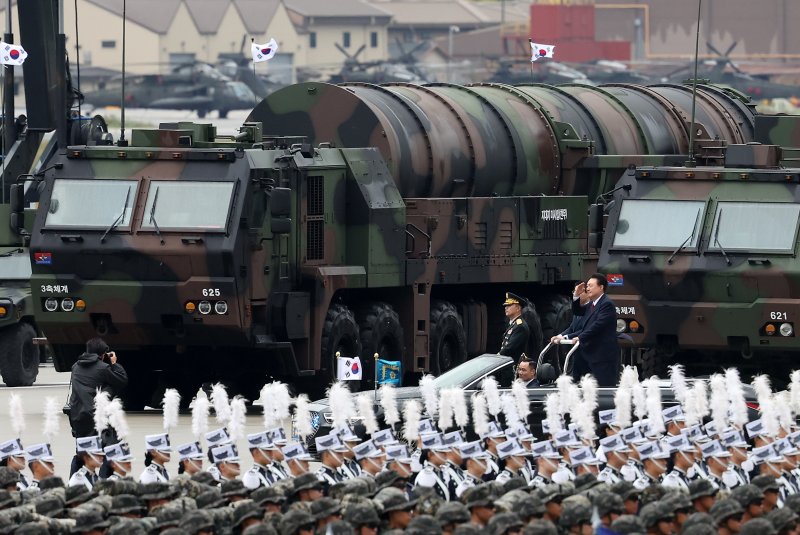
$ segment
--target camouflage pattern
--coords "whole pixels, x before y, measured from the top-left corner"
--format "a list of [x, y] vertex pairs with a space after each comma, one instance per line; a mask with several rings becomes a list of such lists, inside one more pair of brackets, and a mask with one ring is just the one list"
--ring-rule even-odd
[[[56, 368], [67, 371], [86, 339], [99, 334], [129, 355], [124, 366], [133, 372], [191, 369], [215, 378], [231, 373], [252, 381], [263, 372], [308, 377], [326, 371], [322, 386], [334, 373], [335, 354], [361, 356], [369, 377], [372, 353], [403, 362], [405, 371], [444, 371], [465, 358], [498, 346], [506, 325], [500, 304], [505, 290], [530, 297], [542, 318], [534, 330], [555, 332], [556, 311], [574, 282], [596, 267], [596, 255], [588, 247], [587, 207], [597, 195], [610, 189], [628, 166], [682, 160], [688, 146], [685, 87], [615, 85], [603, 87], [481, 84], [466, 87], [444, 84], [426, 86], [306, 83], [276, 91], [255, 108], [237, 137], [218, 136], [210, 124], [177, 123], [132, 133], [130, 147], [74, 146], [56, 159], [64, 168], [48, 170], [31, 241], [34, 308], [55, 352]], [[723, 140], [742, 142], [752, 139], [752, 109], [737, 94], [702, 86], [696, 148], [711, 151]], [[46, 310], [66, 298], [83, 301], [84, 310]], [[98, 196], [103, 187], [117, 193]], [[678, 96], [673, 104], [661, 93]]]
[[[697, 167], [638, 167], [634, 173], [626, 173], [617, 184], [632, 188], [616, 192], [610, 210], [598, 266], [611, 280], [610, 292], [625, 330], [639, 347], [657, 349], [654, 372], [663, 371], [664, 357], [680, 349], [738, 352], [744, 356], [769, 355], [771, 361], [798, 349], [796, 330], [799, 308], [795, 262], [797, 251], [797, 202], [800, 197], [800, 169], [783, 166], [792, 163], [796, 150], [789, 144], [800, 145], [800, 122], [794, 117], [758, 117], [755, 122], [755, 140], [763, 144], [727, 145], [716, 158], [701, 159]], [[654, 236], [670, 236], [662, 243], [625, 237], [636, 233], [636, 225], [648, 225]], [[637, 211], [640, 217], [625, 217], [625, 203], [649, 202], [652, 210]], [[680, 237], [662, 229], [683, 229]], [[685, 239], [686, 247], [673, 255]], [[669, 210], [663, 201], [675, 202]]]

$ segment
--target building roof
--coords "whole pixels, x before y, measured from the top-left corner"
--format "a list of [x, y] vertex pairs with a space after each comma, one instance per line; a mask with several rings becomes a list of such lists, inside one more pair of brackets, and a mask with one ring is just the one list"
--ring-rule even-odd
[[[128, 2], [126, 8], [126, 15], [128, 20], [145, 28], [155, 33], [165, 34], [169, 29], [182, 0], [137, 0], [133, 2]], [[90, 3], [122, 17], [124, 0], [86, 0]]]
[[291, 10], [305, 17], [345, 18], [364, 17], [376, 17], [387, 18], [391, 16], [387, 11], [382, 10], [375, 6], [360, 0], [337, 0], [333, 1], [329, 0], [285, 0], [286, 7]]
[[198, 30], [202, 34], [216, 34], [225, 14], [230, 6], [230, 2], [217, 0], [184, 0], [186, 7]]
[[490, 19], [468, 2], [461, 0], [425, 0], [423, 1], [404, 1], [382, 2], [376, 5], [393, 16], [392, 26], [439, 26], [460, 25], [470, 27], [478, 26], [487, 24]]
[[[265, 33], [271, 20], [272, 20], [281, 4], [281, 0], [234, 0], [234, 4], [248, 32], [255, 35], [259, 35]], [[215, 2], [220, 0], [211, 0]]]

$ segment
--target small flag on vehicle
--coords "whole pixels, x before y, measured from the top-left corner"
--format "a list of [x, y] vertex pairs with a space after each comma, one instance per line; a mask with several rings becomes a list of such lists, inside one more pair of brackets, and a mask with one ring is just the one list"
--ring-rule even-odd
[[361, 362], [359, 357], [348, 358], [344, 357], [337, 357], [337, 380], [346, 381], [357, 380], [361, 380], [363, 371]]
[[0, 46], [0, 64], [7, 65], [22, 65], [27, 57], [27, 53], [22, 46], [7, 43], [5, 43]]
[[400, 386], [402, 377], [401, 366], [401, 361], [389, 361], [378, 359], [376, 363], [377, 369], [377, 384], [381, 385], [384, 384], [390, 384], [396, 386]]
[[531, 60], [532, 62], [536, 61], [541, 58], [553, 58], [555, 45], [541, 44], [530, 41], [530, 45], [532, 49], [532, 53]]
[[273, 38], [266, 44], [258, 44], [253, 42], [251, 46], [252, 56], [255, 63], [271, 60], [278, 51], [278, 44]]

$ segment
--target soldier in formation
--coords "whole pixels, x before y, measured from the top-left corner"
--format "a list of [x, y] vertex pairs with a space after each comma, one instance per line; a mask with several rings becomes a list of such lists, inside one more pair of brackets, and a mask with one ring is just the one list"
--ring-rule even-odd
[[[334, 421], [330, 433], [317, 434], [301, 399], [292, 404], [279, 392], [266, 396], [264, 431], [244, 436], [238, 400], [212, 400], [225, 427], [205, 432], [210, 404], [201, 392], [193, 402], [193, 433], [198, 440], [173, 448], [180, 469], [171, 477], [166, 467], [173, 453], [168, 432], [145, 437], [146, 468], [137, 479], [132, 478], [134, 459], [127, 441], [124, 415], [110, 409], [108, 422], [119, 442], [103, 447], [100, 435], [76, 438], [76, 453], [81, 465], [65, 485], [47, 442], [25, 448], [18, 436], [0, 444], [0, 534], [67, 533], [263, 534], [274, 535], [350, 534], [369, 535], [397, 530], [411, 533], [469, 535], [485, 530], [492, 535], [537, 535], [611, 533], [714, 535], [794, 535], [800, 522], [800, 493], [797, 484], [800, 435], [791, 403], [777, 403], [785, 396], [759, 385], [760, 418], [749, 418], [737, 372], [710, 379], [710, 389], [682, 384], [680, 369], [673, 370], [672, 387], [679, 403], [664, 407], [654, 381], [640, 382], [635, 370], [626, 369], [615, 395], [616, 407], [594, 416], [598, 404], [596, 384], [589, 375], [576, 384], [570, 377], [560, 382], [547, 399], [543, 421], [530, 421], [526, 385], [519, 381], [505, 392], [490, 377], [470, 400], [471, 414], [464, 414], [464, 392], [431, 390], [430, 381], [423, 381], [421, 400], [409, 400], [401, 407], [383, 406], [385, 427], [380, 428], [374, 405], [359, 402], [357, 412], [344, 384], [335, 384], [329, 396]], [[246, 440], [252, 465], [243, 467], [237, 442]], [[409, 444], [420, 452], [416, 474]], [[165, 415], [165, 429], [173, 428], [174, 415]], [[101, 478], [99, 468], [106, 462], [110, 475]], [[307, 448], [310, 443], [316, 448], [317, 463]], [[174, 403], [164, 401], [166, 413]]]

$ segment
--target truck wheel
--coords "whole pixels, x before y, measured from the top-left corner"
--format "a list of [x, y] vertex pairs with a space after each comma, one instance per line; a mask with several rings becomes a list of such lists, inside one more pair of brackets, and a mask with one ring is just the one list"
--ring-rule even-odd
[[430, 364], [431, 370], [434, 374], [439, 375], [451, 369], [465, 360], [467, 355], [466, 346], [466, 338], [462, 321], [455, 308], [451, 303], [444, 301], [433, 301], [431, 308], [429, 339]]
[[362, 364], [364, 371], [363, 378], [360, 386], [362, 390], [374, 387], [375, 364], [374, 359], [375, 352], [383, 359], [403, 361], [403, 332], [400, 322], [399, 316], [390, 305], [380, 302], [370, 304], [370, 305], [359, 312], [360, 338], [362, 349]]
[[229, 111], [230, 110], [225, 109], [222, 109], [218, 110], [218, 118], [223, 119], [227, 118]]
[[639, 363], [640, 371], [642, 379], [650, 378], [654, 375], [661, 377], [666, 377], [667, 365], [667, 355], [657, 349], [649, 349], [640, 353]]
[[335, 304], [329, 308], [324, 322], [321, 343], [321, 364], [328, 367], [328, 374], [331, 381], [336, 380], [336, 353], [339, 352], [341, 357], [351, 357], [361, 356], [361, 345], [358, 325], [351, 310], [342, 304]]
[[527, 357], [532, 359], [537, 358], [539, 353], [543, 347], [543, 330], [540, 317], [535, 308], [532, 304], [522, 309], [522, 317], [528, 325], [529, 331], [529, 337], [525, 353]]
[[206, 117], [207, 113], [207, 110], [203, 109], [199, 109], [198, 108], [197, 113], [198, 118], [202, 119]]
[[0, 334], [0, 371], [4, 382], [8, 387], [29, 386], [35, 382], [39, 370], [40, 348], [33, 344], [33, 339], [36, 335], [36, 331], [33, 326], [27, 323], [19, 323], [3, 330]]

